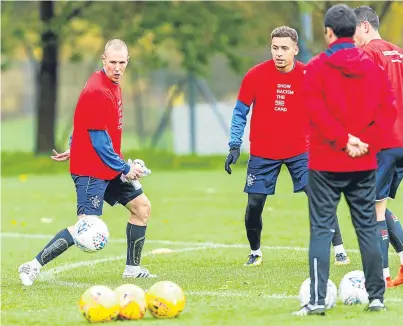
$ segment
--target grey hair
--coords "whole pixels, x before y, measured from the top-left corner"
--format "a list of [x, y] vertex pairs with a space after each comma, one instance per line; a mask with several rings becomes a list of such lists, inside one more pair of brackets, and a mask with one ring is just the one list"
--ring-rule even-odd
[[378, 30], [380, 25], [379, 18], [375, 11], [370, 7], [368, 6], [360, 6], [356, 8], [355, 7], [354, 12], [357, 17], [357, 26], [362, 24], [362, 23], [366, 21], [376, 30]]

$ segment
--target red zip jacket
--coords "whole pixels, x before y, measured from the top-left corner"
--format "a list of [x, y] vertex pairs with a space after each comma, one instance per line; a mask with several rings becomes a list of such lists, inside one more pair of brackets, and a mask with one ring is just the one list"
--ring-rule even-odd
[[[315, 170], [334, 172], [347, 172], [371, 170], [377, 168], [376, 154], [382, 146], [384, 137], [390, 137], [391, 129], [395, 121], [397, 113], [393, 92], [386, 73], [366, 55], [364, 51], [355, 47], [351, 38], [341, 38], [330, 45], [327, 50], [311, 60], [306, 67], [303, 88], [303, 92], [311, 126], [310, 135], [309, 168]], [[348, 141], [348, 134], [352, 134], [369, 144], [369, 150], [367, 154], [357, 158], [351, 158], [344, 150]]]

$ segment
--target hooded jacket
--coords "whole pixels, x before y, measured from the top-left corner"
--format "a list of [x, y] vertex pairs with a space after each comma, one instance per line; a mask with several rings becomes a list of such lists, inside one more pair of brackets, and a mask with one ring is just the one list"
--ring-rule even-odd
[[[348, 172], [372, 170], [377, 168], [376, 154], [383, 145], [383, 139], [390, 137], [390, 131], [395, 121], [397, 112], [394, 95], [386, 73], [366, 55], [362, 49], [356, 48], [351, 38], [341, 38], [330, 45], [328, 49], [311, 60], [306, 67], [303, 85], [303, 94], [310, 121], [309, 169], [333, 172]], [[357, 158], [351, 158], [345, 151], [348, 140], [350, 134], [369, 144], [369, 150], [367, 154]]]

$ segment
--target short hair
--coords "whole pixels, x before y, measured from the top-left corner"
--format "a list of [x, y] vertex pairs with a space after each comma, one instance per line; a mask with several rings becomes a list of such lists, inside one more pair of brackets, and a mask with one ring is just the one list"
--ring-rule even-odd
[[104, 54], [111, 49], [116, 50], [121, 50], [123, 49], [127, 51], [128, 53], [128, 49], [126, 43], [119, 39], [110, 39], [106, 44], [104, 50]]
[[325, 16], [324, 23], [325, 28], [327, 27], [332, 28], [335, 35], [339, 38], [344, 37], [348, 37], [352, 38], [355, 33], [357, 24], [357, 20], [356, 16], [354, 12], [351, 8], [344, 4], [338, 4], [333, 6], [327, 11]]
[[273, 39], [275, 37], [284, 38], [289, 37], [293, 41], [296, 43], [298, 43], [298, 34], [296, 30], [290, 27], [286, 26], [282, 26], [275, 28], [271, 33], [271, 39]]
[[380, 25], [379, 18], [379, 17], [376, 13], [371, 7], [367, 6], [360, 6], [356, 8], [355, 7], [354, 12], [357, 18], [357, 25], [359, 25], [366, 21], [376, 30], [378, 30]]

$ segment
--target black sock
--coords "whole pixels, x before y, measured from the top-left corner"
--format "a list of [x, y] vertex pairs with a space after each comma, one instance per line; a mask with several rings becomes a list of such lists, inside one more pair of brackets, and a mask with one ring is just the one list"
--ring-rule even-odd
[[249, 241], [251, 250], [258, 250], [260, 247], [260, 243], [262, 227], [262, 212], [266, 199], [266, 195], [262, 194], [248, 194], [248, 202], [245, 217], [245, 225], [246, 229], [247, 237]]
[[127, 242], [127, 256], [126, 265], [136, 266], [140, 265], [141, 256], [143, 247], [145, 240], [145, 235], [147, 226], [140, 226], [128, 223], [126, 228]]
[[44, 248], [36, 257], [38, 261], [42, 266], [48, 263], [60, 255], [73, 245], [74, 245], [74, 241], [72, 236], [66, 227], [58, 233], [54, 237]]
[[388, 260], [389, 237], [386, 220], [382, 221], [378, 221], [377, 223], [378, 227], [378, 235], [379, 241], [381, 245], [382, 258], [383, 264], [383, 268], [385, 268], [389, 267]]
[[389, 234], [390, 240], [390, 242], [396, 251], [398, 253], [403, 251], [403, 231], [402, 226], [399, 220], [391, 211], [387, 209], [386, 212], [385, 216]]
[[335, 232], [333, 236], [332, 241], [333, 246], [342, 245], [343, 243], [343, 242], [339, 225], [338, 220], [336, 215], [336, 225]]

